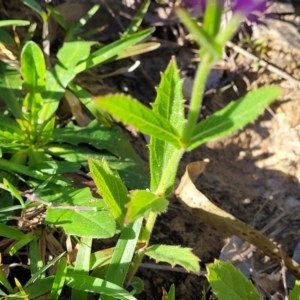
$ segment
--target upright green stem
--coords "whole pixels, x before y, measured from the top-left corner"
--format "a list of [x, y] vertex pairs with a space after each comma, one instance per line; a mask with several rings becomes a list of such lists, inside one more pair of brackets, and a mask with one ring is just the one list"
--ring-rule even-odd
[[182, 140], [183, 144], [188, 144], [190, 138], [193, 130], [197, 122], [201, 108], [203, 94], [205, 87], [206, 81], [211, 69], [212, 63], [212, 58], [210, 53], [206, 52], [203, 56], [202, 60], [198, 67], [195, 78], [194, 83], [190, 104], [186, 127], [185, 127], [183, 136]]
[[[213, 62], [212, 56], [207, 52], [203, 57], [201, 62], [198, 67], [194, 83], [187, 123], [184, 131], [183, 138], [183, 144], [187, 145], [193, 130], [197, 122], [199, 114], [201, 107], [202, 99], [202, 95], [204, 91], [206, 81], [212, 66]], [[181, 158], [185, 151], [185, 149], [183, 148], [174, 152], [165, 169], [162, 177], [157, 189], [155, 193], [157, 195], [162, 196], [166, 193], [167, 184], [170, 180], [169, 175], [173, 173], [169, 171], [175, 168], [177, 169]], [[151, 212], [148, 216], [144, 229], [140, 236], [139, 240], [146, 244], [145, 245], [144, 249], [146, 249], [149, 243], [151, 236], [157, 217], [157, 213]], [[135, 256], [133, 260], [126, 279], [126, 284], [130, 283], [132, 278], [136, 272], [145, 254], [144, 250], [140, 250]]]

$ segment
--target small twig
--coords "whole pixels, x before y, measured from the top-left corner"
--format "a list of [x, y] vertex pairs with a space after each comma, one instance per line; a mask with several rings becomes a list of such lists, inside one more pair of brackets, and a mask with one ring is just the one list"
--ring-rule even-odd
[[273, 65], [262, 59], [257, 56], [250, 53], [244, 49], [240, 47], [229, 41], [225, 45], [231, 48], [235, 51], [248, 58], [259, 63], [262, 67], [264, 67], [271, 72], [272, 72], [279, 76], [288, 81], [290, 81], [298, 85], [300, 85], [300, 80], [299, 80], [295, 78], [291, 75], [279, 68]]

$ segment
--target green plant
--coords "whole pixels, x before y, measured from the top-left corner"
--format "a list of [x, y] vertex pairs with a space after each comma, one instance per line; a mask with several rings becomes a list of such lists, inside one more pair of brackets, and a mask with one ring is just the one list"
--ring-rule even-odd
[[[219, 300], [237, 300], [241, 299], [246, 300], [262, 300], [258, 292], [252, 283], [238, 270], [229, 262], [224, 262], [215, 260], [215, 262], [207, 266], [208, 274], [207, 278], [212, 288], [212, 290]], [[290, 292], [288, 298], [290, 300], [298, 300], [300, 293], [300, 281], [298, 280], [295, 284], [294, 288]]]
[[[19, 207], [27, 212], [32, 206], [36, 208], [42, 203], [47, 209], [44, 224], [35, 224], [34, 230], [25, 233], [0, 223], [0, 235], [16, 241], [8, 247], [11, 255], [29, 243], [31, 279], [23, 285], [16, 281], [18, 292], [14, 290], [0, 270], [0, 281], [7, 291], [1, 293], [5, 297], [32, 299], [48, 293], [51, 299], [59, 299], [63, 286], [72, 287], [72, 299], [87, 299], [91, 293], [101, 294], [101, 300], [114, 299], [137, 299], [133, 296], [143, 289], [142, 281], [134, 276], [144, 256], [173, 265], [180, 265], [190, 272], [199, 273], [199, 259], [187, 248], [165, 245], [149, 245], [150, 237], [158, 214], [167, 210], [168, 198], [172, 191], [179, 162], [185, 151], [190, 151], [209, 140], [233, 132], [255, 119], [281, 92], [278, 88], [265, 87], [251, 92], [197, 124], [202, 97], [210, 70], [221, 57], [224, 45], [233, 35], [242, 17], [241, 13], [236, 13], [226, 28], [220, 32], [221, 15], [223, 8], [218, 1], [209, 1], [206, 8], [203, 27], [199, 26], [184, 9], [178, 9], [177, 13], [201, 47], [199, 54], [201, 62], [198, 67], [187, 119], [185, 117], [181, 81], [175, 60], [173, 58], [162, 77], [152, 109], [147, 108], [131, 97], [124, 95], [111, 95], [97, 99], [91, 104], [92, 112], [105, 110], [122, 121], [151, 136], [149, 147], [150, 155], [150, 184], [145, 180], [129, 182], [124, 180], [134, 175], [126, 172], [123, 177], [112, 166], [109, 156], [101, 155], [102, 159], [96, 158], [96, 153], [80, 145], [77, 152], [65, 145], [67, 139], [72, 139], [74, 144], [90, 140], [95, 124], [89, 125], [93, 128], [80, 128], [73, 125], [55, 129], [53, 116], [67, 87], [73, 91], [77, 89], [70, 83], [76, 74], [97, 64], [107, 62], [107, 51], [111, 54], [110, 58], [118, 53], [120, 44], [125, 48], [150, 34], [151, 30], [133, 34], [128, 29], [123, 40], [101, 48], [90, 55], [90, 42], [66, 42], [57, 55], [59, 62], [51, 70], [46, 70], [38, 45], [28, 42], [22, 50], [22, 69], [24, 80], [23, 86], [28, 92], [21, 107], [15, 95], [6, 103], [17, 121], [13, 121], [6, 116], [3, 125], [1, 145], [3, 153], [12, 157], [11, 162], [0, 159], [0, 166], [11, 175], [16, 174], [35, 191], [19, 192], [9, 180], [4, 181], [3, 187], [21, 202]], [[37, 242], [48, 226], [63, 227], [66, 233], [73, 236], [79, 236], [77, 257], [72, 259], [73, 249], [67, 251], [68, 264], [63, 254], [56, 254], [54, 259], [45, 264], [38, 250]], [[84, 163], [83, 156], [88, 156], [89, 171], [103, 200], [92, 194], [89, 188], [75, 189], [61, 173], [76, 170], [77, 165], [56, 163], [52, 158], [59, 157], [68, 161]], [[91, 253], [92, 238], [106, 238], [120, 232], [116, 247]], [[127, 162], [124, 147], [116, 151], [109, 142], [99, 148], [107, 150]], [[163, 299], [175, 299], [175, 289], [173, 285]], [[55, 275], [47, 274], [45, 270], [58, 262]], [[95, 136], [95, 145], [104, 141], [103, 136]], [[3, 207], [2, 212], [15, 208], [11, 203]], [[18, 83], [10, 80], [11, 86], [18, 92]], [[76, 55], [69, 61], [69, 54], [71, 49]], [[138, 175], [144, 177], [146, 170], [140, 169]], [[126, 146], [127, 151], [136, 159], [130, 147]], [[21, 135], [22, 129], [27, 133], [26, 139]], [[129, 285], [134, 289], [129, 293], [126, 289]], [[35, 68], [29, 69], [29, 64], [34, 64]], [[26, 106], [25, 113], [19, 109]], [[33, 57], [41, 58], [36, 61]], [[23, 166], [28, 162], [28, 167]], [[7, 173], [2, 176], [7, 178]]]

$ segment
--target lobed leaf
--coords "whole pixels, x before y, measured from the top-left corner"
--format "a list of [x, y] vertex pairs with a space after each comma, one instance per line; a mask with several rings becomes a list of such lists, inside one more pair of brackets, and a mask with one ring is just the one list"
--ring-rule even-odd
[[229, 262], [226, 262], [215, 260], [216, 261], [212, 264], [207, 265], [208, 276], [207, 277], [210, 284], [214, 293], [218, 298], [220, 300], [229, 300], [227, 299], [236, 300], [260, 300], [261, 298], [252, 283], [237, 269]]
[[197, 125], [193, 130], [190, 142], [187, 149], [189, 151], [212, 139], [223, 136], [243, 127], [244, 126], [255, 119], [265, 108], [281, 94], [281, 89], [274, 87], [264, 87], [247, 93], [244, 97], [237, 101], [231, 103], [221, 110], [213, 114]]
[[160, 139], [168, 142], [179, 148], [181, 147], [180, 136], [178, 132], [168, 121], [168, 120], [162, 117], [157, 113], [154, 112], [129, 96], [118, 94], [120, 95], [111, 95], [97, 98], [96, 101], [99, 106], [107, 110], [111, 114], [126, 124], [133, 126], [142, 132], [153, 136]]
[[130, 223], [134, 221], [139, 217], [148, 215], [149, 212], [161, 213], [166, 211], [169, 201], [165, 198], [160, 197], [148, 191], [144, 190], [134, 190], [130, 196], [131, 200], [127, 205], [128, 210], [126, 216], [126, 223]]
[[187, 271], [191, 271], [195, 273], [199, 273], [200, 269], [199, 264], [199, 258], [192, 253], [190, 248], [183, 248], [179, 246], [159, 245], [152, 245], [146, 249], [145, 254], [154, 259], [158, 262], [163, 261], [161, 262], [166, 262], [172, 265], [172, 266], [179, 265], [186, 269]]

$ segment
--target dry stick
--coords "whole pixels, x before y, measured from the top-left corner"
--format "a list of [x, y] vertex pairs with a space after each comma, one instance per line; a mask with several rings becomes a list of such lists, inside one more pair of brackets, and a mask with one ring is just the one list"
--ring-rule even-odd
[[264, 255], [268, 256], [275, 261], [280, 264], [284, 261], [284, 264], [291, 273], [298, 278], [300, 278], [300, 265], [285, 253], [283, 250], [254, 228], [241, 221], [215, 205], [203, 194], [197, 189], [193, 183], [196, 179], [204, 170], [209, 160], [205, 160], [192, 163], [188, 165], [179, 185], [175, 192], [176, 196], [182, 200], [197, 216], [201, 220], [219, 229], [224, 230], [232, 234], [237, 236], [258, 248]]
[[262, 67], [264, 67], [271, 72], [272, 72], [276, 74], [284, 79], [288, 81], [290, 81], [298, 85], [300, 85], [300, 80], [297, 79], [292, 76], [286, 72], [275, 66], [260, 58], [255, 55], [252, 54], [240, 47], [229, 41], [225, 45], [231, 48], [235, 51], [248, 58], [258, 62]]

